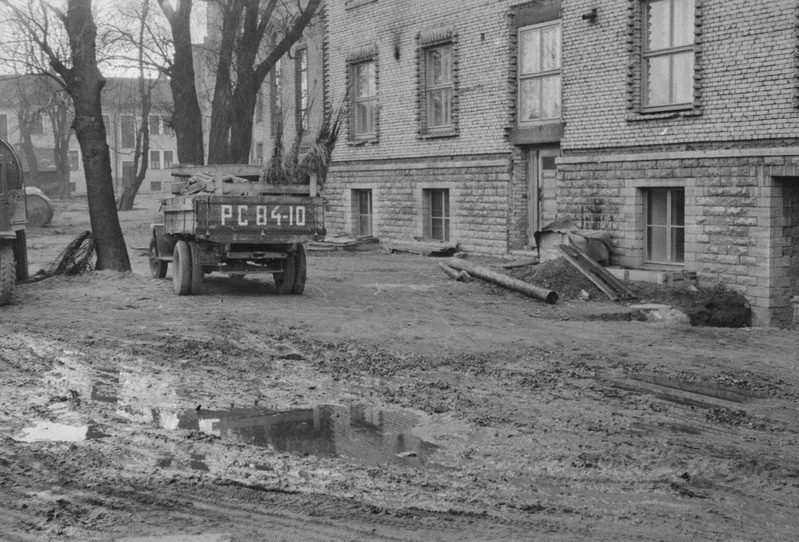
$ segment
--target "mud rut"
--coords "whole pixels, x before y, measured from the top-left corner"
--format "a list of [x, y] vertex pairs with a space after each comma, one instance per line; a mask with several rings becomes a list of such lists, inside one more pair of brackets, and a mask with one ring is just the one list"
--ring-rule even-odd
[[[488, 287], [451, 282], [436, 272], [436, 261], [381, 253], [309, 255], [309, 286], [304, 296], [276, 296], [270, 283], [209, 277], [207, 296], [178, 299], [167, 281], [146, 277], [147, 219], [130, 217], [126, 231], [131, 247], [143, 247], [133, 275], [106, 273], [48, 280], [19, 288], [15, 303], [3, 309], [0, 342], [0, 540], [117, 540], [125, 537], [225, 533], [235, 540], [444, 540], [705, 539], [792, 540], [799, 531], [799, 484], [797, 336], [794, 332], [655, 327], [649, 324], [587, 321], [598, 307], [578, 304], [547, 307]], [[380, 449], [367, 460], [283, 449], [254, 442], [211, 429], [205, 419], [231, 414], [229, 428], [263, 414], [259, 409], [330, 417], [332, 428], [339, 412], [360, 412], [348, 443]], [[30, 439], [32, 426], [46, 422], [87, 429], [75, 442]], [[34, 235], [33, 259], [44, 260], [72, 230]], [[402, 435], [407, 453], [386, 452], [385, 440]]]

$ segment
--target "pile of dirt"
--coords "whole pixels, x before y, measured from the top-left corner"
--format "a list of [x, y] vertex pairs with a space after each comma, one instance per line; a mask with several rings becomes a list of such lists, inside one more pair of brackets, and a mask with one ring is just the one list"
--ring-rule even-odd
[[[511, 276], [528, 283], [557, 292], [560, 300], [589, 299], [601, 299], [605, 295], [564, 257], [545, 261], [538, 264], [521, 267], [511, 270]], [[588, 298], [583, 292], [588, 294]]]
[[709, 288], [690, 290], [643, 282], [630, 282], [628, 284], [642, 302], [664, 304], [675, 307], [688, 315], [691, 325], [698, 326], [728, 327], [732, 328], [749, 327], [751, 323], [751, 308], [746, 298], [741, 294], [721, 284], [717, 284]]
[[[747, 300], [743, 295], [720, 284], [704, 289], [689, 290], [646, 282], [626, 282], [627, 286], [638, 296], [636, 303], [654, 303], [672, 306], [687, 314], [692, 326], [736, 327], [747, 327], [751, 325], [751, 309]], [[510, 273], [513, 277], [538, 286], [556, 291], [561, 300], [589, 300], [608, 301], [607, 297], [582, 274], [563, 257], [533, 265], [513, 269]]]

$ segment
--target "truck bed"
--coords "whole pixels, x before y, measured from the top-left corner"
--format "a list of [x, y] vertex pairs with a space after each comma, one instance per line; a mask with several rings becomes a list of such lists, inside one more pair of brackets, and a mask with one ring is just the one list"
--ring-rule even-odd
[[189, 196], [177, 196], [162, 201], [165, 231], [169, 235], [192, 237], [205, 241], [228, 244], [249, 243], [292, 243], [316, 240], [324, 238], [324, 199], [317, 197], [290, 195], [220, 195], [203, 193]]

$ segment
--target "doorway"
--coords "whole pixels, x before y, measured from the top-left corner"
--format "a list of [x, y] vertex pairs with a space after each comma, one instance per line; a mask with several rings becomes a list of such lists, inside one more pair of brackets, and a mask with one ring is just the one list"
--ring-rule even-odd
[[528, 191], [528, 228], [527, 232], [528, 246], [534, 246], [534, 233], [553, 220], [557, 217], [557, 202], [556, 198], [557, 180], [557, 171], [555, 160], [559, 155], [559, 149], [529, 149], [527, 153], [528, 169], [527, 177]]

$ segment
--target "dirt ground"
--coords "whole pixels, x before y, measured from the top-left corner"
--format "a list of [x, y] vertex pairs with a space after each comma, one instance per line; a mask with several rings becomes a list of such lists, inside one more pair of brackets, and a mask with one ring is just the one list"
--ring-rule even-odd
[[[277, 296], [269, 278], [208, 276], [206, 295], [177, 297], [169, 280], [150, 278], [145, 252], [159, 201], [140, 196], [136, 210], [121, 215], [134, 273], [96, 272], [74, 277], [58, 277], [17, 287], [13, 304], [0, 309], [0, 540], [236, 540], [795, 540], [799, 535], [798, 332], [774, 329], [701, 327], [627, 320], [628, 307], [594, 298], [546, 304], [482, 282], [456, 283], [439, 270], [437, 259], [378, 251], [311, 252], [305, 295]], [[89, 227], [85, 200], [58, 203], [52, 226], [28, 231], [31, 273], [49, 264], [73, 237]], [[504, 262], [482, 259], [485, 266]]]

